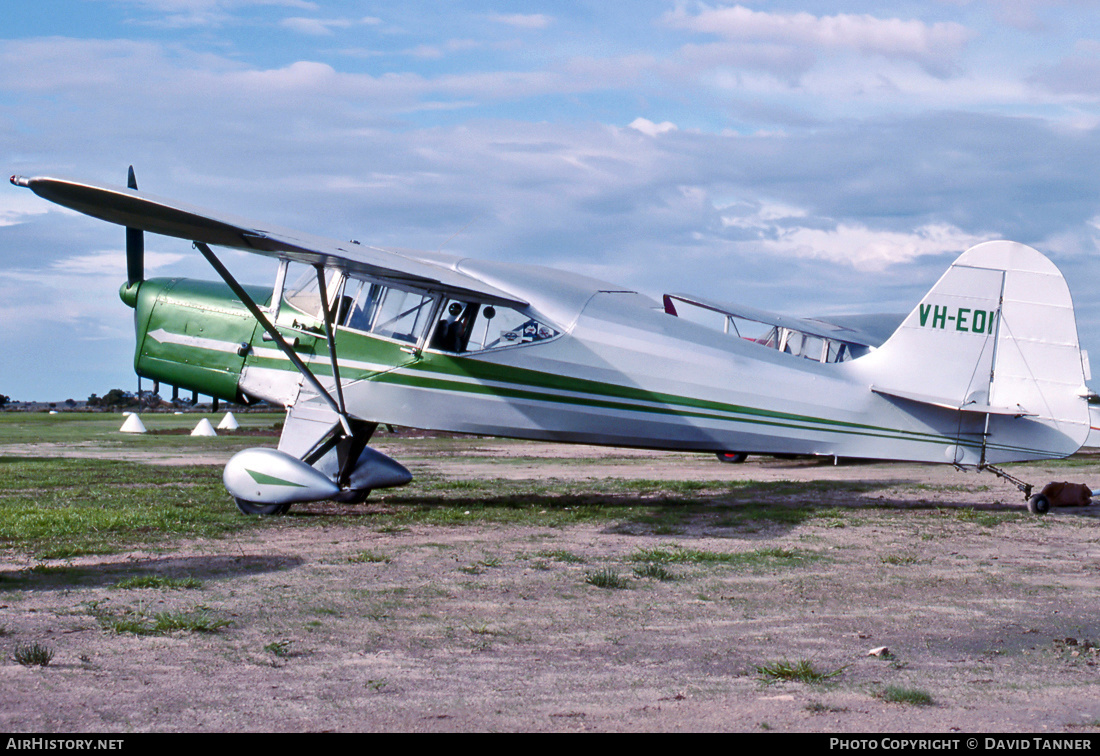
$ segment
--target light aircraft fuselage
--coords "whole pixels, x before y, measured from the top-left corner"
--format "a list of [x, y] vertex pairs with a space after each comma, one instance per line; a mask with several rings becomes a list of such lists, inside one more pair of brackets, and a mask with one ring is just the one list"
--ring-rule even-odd
[[[652, 298], [599, 281], [534, 266], [465, 262], [462, 268], [531, 302], [523, 323], [553, 331], [537, 338], [466, 351], [432, 343], [432, 332], [445, 317], [443, 295], [435, 295], [411, 330], [381, 336], [355, 326], [350, 315], [334, 330], [342, 388], [351, 415], [367, 422], [519, 438], [704, 452], [729, 450], [937, 462], [976, 461], [982, 448], [984, 417], [961, 418], [957, 409], [927, 408], [915, 415], [906, 401], [870, 391], [875, 377], [865, 358], [832, 363], [802, 358], [674, 316]], [[136, 369], [139, 375], [235, 401], [258, 399], [285, 405], [314, 400], [298, 373], [224, 284], [177, 279], [144, 281], [138, 296]], [[278, 326], [326, 386], [333, 381], [320, 315], [297, 308], [293, 298], [280, 309]], [[1061, 457], [1078, 449], [1078, 433], [1043, 449], [1007, 444], [986, 444], [987, 462]], [[947, 321], [947, 305], [926, 305], [923, 328], [943, 330], [948, 322], [959, 335], [981, 338], [995, 315], [967, 316], [960, 332], [957, 312]], [[334, 281], [337, 291], [363, 285], [361, 278]], [[258, 300], [268, 307], [272, 291], [254, 288]], [[481, 316], [470, 328], [495, 326]]]

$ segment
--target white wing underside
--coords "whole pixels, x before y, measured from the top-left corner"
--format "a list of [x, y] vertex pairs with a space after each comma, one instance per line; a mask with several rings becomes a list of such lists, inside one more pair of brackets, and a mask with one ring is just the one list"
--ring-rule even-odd
[[276, 258], [336, 268], [394, 283], [402, 283], [511, 306], [525, 306], [526, 302], [453, 268], [461, 259], [456, 258], [449, 264], [428, 262], [394, 250], [337, 241], [241, 219], [120, 187], [102, 186], [53, 177], [13, 178], [12, 183], [29, 188], [43, 198], [87, 215], [126, 227], [218, 246], [240, 249]]

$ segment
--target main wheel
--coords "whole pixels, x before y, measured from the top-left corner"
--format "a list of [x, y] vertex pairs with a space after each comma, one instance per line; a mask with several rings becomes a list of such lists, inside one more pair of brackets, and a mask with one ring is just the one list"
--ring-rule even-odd
[[291, 508], [292, 504], [267, 504], [245, 500], [237, 497], [233, 497], [234, 502], [241, 513], [248, 515], [273, 515], [284, 514]]
[[748, 453], [730, 452], [718, 452], [716, 455], [720, 462], [734, 464], [743, 462], [747, 459]]
[[1028, 499], [1027, 506], [1029, 512], [1033, 514], [1042, 515], [1048, 513], [1050, 509], [1050, 503], [1046, 496], [1039, 494], [1035, 494]]
[[371, 493], [371, 489], [350, 489], [333, 496], [331, 500], [343, 503], [358, 504], [364, 503]]

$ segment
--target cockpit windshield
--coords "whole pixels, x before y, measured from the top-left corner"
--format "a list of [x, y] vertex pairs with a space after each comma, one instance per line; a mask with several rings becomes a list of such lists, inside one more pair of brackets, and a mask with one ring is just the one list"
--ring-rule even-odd
[[[292, 263], [290, 269], [290, 275], [296, 275], [292, 283], [286, 283], [282, 296], [283, 301], [303, 314], [310, 316], [319, 320], [322, 318], [319, 285], [316, 269], [311, 266]], [[333, 285], [338, 274], [334, 269], [328, 267], [325, 271], [326, 291], [331, 299], [334, 294]]]

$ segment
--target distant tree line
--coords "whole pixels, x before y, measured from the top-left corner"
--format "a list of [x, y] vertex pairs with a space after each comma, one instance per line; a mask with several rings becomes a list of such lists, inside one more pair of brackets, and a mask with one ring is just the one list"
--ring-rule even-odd
[[137, 407], [140, 403], [139, 399], [129, 392], [117, 388], [109, 390], [102, 398], [93, 393], [87, 400], [86, 404], [88, 407], [117, 408]]

